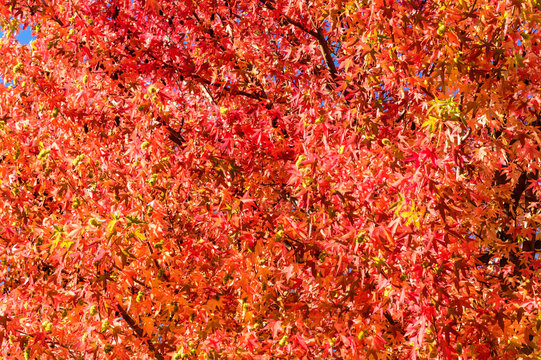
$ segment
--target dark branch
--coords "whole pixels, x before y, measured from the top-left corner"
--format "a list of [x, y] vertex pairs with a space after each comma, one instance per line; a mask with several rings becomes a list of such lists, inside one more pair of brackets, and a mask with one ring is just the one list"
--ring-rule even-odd
[[[117, 304], [117, 308], [122, 317], [130, 327], [141, 340], [145, 338], [143, 329], [138, 325], [135, 321], [125, 310], [120, 304]], [[147, 345], [150, 350], [154, 355], [156, 359], [160, 360], [164, 360], [163, 356], [154, 346], [150, 340], [145, 340]]]
[[325, 62], [334, 81], [336, 81], [338, 73], [332, 57], [332, 53], [321, 29], [322, 28], [318, 28], [317, 31], [316, 37], [320, 45], [321, 51], [324, 57]]
[[[284, 14], [282, 14], [280, 20], [281, 23], [285, 22], [298, 28], [304, 32], [312, 36], [318, 40], [322, 54], [328, 69], [334, 81], [336, 81], [338, 72], [334, 63], [332, 56], [332, 52], [326, 40], [322, 30], [319, 26], [316, 31], [308, 29], [301, 23], [295, 20]], [[264, 6], [271, 10], [275, 10], [274, 6], [272, 5], [271, 1], [265, 1]]]

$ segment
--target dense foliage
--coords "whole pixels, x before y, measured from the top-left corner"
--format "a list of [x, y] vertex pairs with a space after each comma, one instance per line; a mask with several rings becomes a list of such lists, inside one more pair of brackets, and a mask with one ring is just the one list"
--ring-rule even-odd
[[[176, 359], [180, 358], [313, 359], [347, 358], [538, 359], [541, 353], [540, 270], [538, 230], [540, 223], [541, 112], [540, 103], [541, 3], [537, 0], [400, 0], [180, 0], [2, 0], [0, 18], [4, 34], [0, 44], [0, 75], [6, 84], [0, 90], [0, 354], [7, 359]], [[23, 46], [14, 39], [21, 26], [31, 28], [36, 40]]]

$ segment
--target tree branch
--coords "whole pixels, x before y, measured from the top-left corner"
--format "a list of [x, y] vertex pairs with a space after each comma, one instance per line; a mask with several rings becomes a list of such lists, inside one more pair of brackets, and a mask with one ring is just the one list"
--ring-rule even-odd
[[326, 64], [331, 75], [334, 81], [336, 81], [338, 73], [332, 57], [332, 51], [331, 51], [321, 28], [318, 27], [316, 37], [320, 45], [320, 48]]
[[[332, 57], [332, 52], [326, 39], [321, 27], [315, 25], [312, 18], [312, 26], [317, 29], [317, 31], [311, 30], [307, 28], [301, 23], [284, 14], [282, 14], [280, 18], [280, 23], [284, 22], [294, 26], [315, 38], [319, 43], [321, 52], [328, 70], [331, 76], [333, 81], [336, 83], [338, 79], [338, 71]], [[272, 5], [271, 1], [267, 0], [262, 3], [266, 7], [270, 10], [275, 10], [274, 6]], [[346, 88], [344, 91], [344, 95], [347, 99], [349, 92]]]
[[294, 20], [288, 16], [284, 14], [283, 13], [282, 17], [284, 21], [298, 28], [304, 32], [312, 36], [317, 38], [318, 34], [315, 32], [306, 28], [303, 24], [299, 22]]
[[[125, 310], [120, 304], [117, 304], [117, 308], [120, 313], [122, 317], [130, 327], [140, 339], [144, 339], [144, 331], [135, 321]], [[151, 352], [153, 353], [156, 359], [161, 360], [165, 359], [161, 353], [156, 349], [150, 340], [145, 340], [146, 343]]]

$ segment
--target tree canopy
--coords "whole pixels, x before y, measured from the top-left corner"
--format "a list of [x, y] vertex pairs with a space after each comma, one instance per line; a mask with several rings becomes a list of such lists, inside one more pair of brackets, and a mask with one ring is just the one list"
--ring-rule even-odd
[[[272, 359], [428, 359], [538, 359], [541, 353], [540, 249], [541, 84], [541, 3], [537, 0], [368, 0], [128, 0], [11, 0], [0, 3], [0, 23], [4, 33], [0, 45], [0, 191], [0, 355], [7, 359]], [[33, 29], [34, 41], [24, 46], [14, 40], [21, 27]]]

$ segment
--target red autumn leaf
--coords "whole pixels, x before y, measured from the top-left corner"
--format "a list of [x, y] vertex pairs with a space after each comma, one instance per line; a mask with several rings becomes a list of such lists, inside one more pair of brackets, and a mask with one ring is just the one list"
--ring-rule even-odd
[[279, 334], [282, 332], [283, 332], [282, 327], [282, 321], [269, 320], [269, 324], [267, 327], [271, 330], [273, 338], [277, 339]]
[[[511, 359], [540, 357], [539, 319], [541, 112], [540, 8], [535, 1], [292, 1], [204, 0], [192, 2], [155, 0], [91, 2], [26, 0], [1, 3], [0, 78], [0, 356], [5, 359], [56, 358], [98, 359], [235, 358], [440, 358]], [[32, 32], [32, 44], [18, 43], [20, 29]]]

